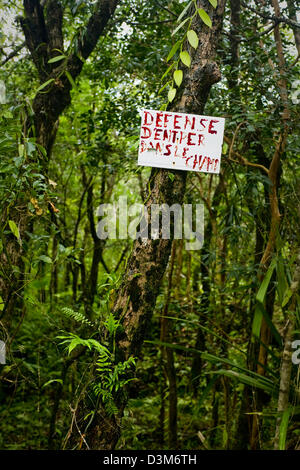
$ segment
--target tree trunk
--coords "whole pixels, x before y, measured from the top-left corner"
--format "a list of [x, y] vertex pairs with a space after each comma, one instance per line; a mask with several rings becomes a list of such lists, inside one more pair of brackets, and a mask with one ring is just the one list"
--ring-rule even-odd
[[[77, 42], [77, 51], [72, 53], [63, 61], [48, 64], [50, 59], [64, 52], [63, 33], [63, 8], [59, 0], [49, 0], [43, 3], [38, 0], [24, 0], [24, 17], [20, 21], [25, 36], [26, 44], [38, 72], [39, 79], [41, 84], [51, 80], [48, 86], [35, 96], [33, 103], [33, 116], [27, 116], [25, 128], [26, 136], [35, 136], [36, 142], [40, 147], [27, 162], [42, 166], [40, 171], [47, 178], [49, 160], [58, 127], [58, 118], [71, 102], [71, 85], [68, 74], [74, 81], [81, 72], [84, 62], [93, 51], [109, 20], [113, 15], [120, 0], [98, 0], [83, 34], [78, 35]], [[6, 327], [9, 326], [12, 312], [18, 310], [18, 303], [22, 303], [22, 292], [24, 284], [24, 263], [21, 257], [25, 255], [27, 238], [26, 232], [32, 232], [33, 223], [32, 216], [28, 214], [27, 205], [29, 201], [23, 199], [16, 202], [16, 209], [11, 211], [9, 218], [15, 222], [19, 229], [22, 244], [19, 244], [15, 237], [10, 233], [7, 237], [4, 250], [0, 257], [3, 274], [0, 278], [0, 287], [1, 295], [5, 303], [1, 318], [5, 317]], [[20, 271], [13, 270], [11, 266], [17, 266]]]
[[277, 410], [279, 414], [276, 425], [276, 430], [274, 444], [274, 449], [279, 451], [280, 428], [282, 417], [282, 413], [287, 410], [289, 402], [289, 396], [292, 365], [292, 340], [295, 328], [296, 320], [296, 305], [300, 282], [300, 254], [299, 252], [296, 262], [296, 266], [292, 282], [290, 288], [291, 295], [289, 303], [285, 308], [288, 313], [288, 324], [286, 332], [280, 373], [280, 383]]
[[[154, 240], [149, 239], [143, 240], [137, 239], [134, 244], [133, 250], [129, 258], [125, 275], [121, 286], [117, 293], [114, 314], [120, 318], [124, 330], [122, 336], [117, 339], [119, 361], [132, 356], [138, 357], [153, 311], [161, 282], [168, 262], [172, 244], [171, 240], [160, 239]], [[211, 15], [213, 25], [211, 29], [202, 24], [197, 14], [192, 28], [198, 33], [200, 45], [195, 52], [191, 51], [192, 59], [191, 67], [184, 73], [184, 82], [185, 86], [182, 94], [176, 101], [172, 111], [202, 114], [212, 85], [221, 79], [219, 67], [213, 60], [215, 55], [224, 14], [225, 0], [219, 0], [217, 9], [208, 6], [208, 2], [201, 0], [197, 3]], [[170, 171], [162, 169], [153, 169], [149, 181], [150, 195], [146, 204], [149, 220], [149, 209], [152, 203], [160, 204], [165, 203], [170, 206], [175, 203], [182, 204], [185, 190], [186, 172], [180, 171], [172, 171], [174, 178], [172, 182], [168, 175]], [[119, 432], [120, 420], [126, 401], [120, 407], [120, 413], [118, 419], [97, 414], [91, 438], [95, 449], [111, 449]], [[89, 435], [85, 438], [89, 441]]]

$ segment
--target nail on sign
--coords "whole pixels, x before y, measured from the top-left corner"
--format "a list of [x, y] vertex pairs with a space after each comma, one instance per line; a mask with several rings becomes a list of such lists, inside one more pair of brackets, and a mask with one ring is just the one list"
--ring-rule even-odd
[[138, 163], [139, 165], [180, 170], [187, 170], [211, 173], [219, 173], [224, 130], [225, 119], [220, 117], [216, 117], [150, 110], [143, 110], [142, 115]]

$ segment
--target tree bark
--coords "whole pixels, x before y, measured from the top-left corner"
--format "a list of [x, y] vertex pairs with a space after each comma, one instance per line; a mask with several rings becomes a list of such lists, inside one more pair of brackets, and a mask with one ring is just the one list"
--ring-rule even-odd
[[[114, 315], [120, 318], [124, 331], [117, 341], [119, 360], [124, 360], [131, 356], [137, 357], [141, 348], [154, 307], [161, 283], [168, 261], [173, 240], [158, 239], [154, 240], [137, 239], [134, 244], [133, 250], [129, 258], [125, 275], [122, 284], [117, 293], [114, 309]], [[211, 29], [203, 25], [198, 14], [192, 27], [197, 32], [199, 39], [199, 48], [194, 52], [190, 51], [192, 58], [191, 67], [184, 74], [184, 91], [174, 104], [173, 111], [202, 114], [212, 85], [221, 79], [219, 67], [214, 60], [224, 13], [225, 0], [219, 0], [217, 9], [208, 6], [208, 2], [201, 0], [197, 4], [210, 14], [213, 25]], [[149, 181], [150, 194], [146, 205], [148, 212], [148, 222], [150, 227], [149, 210], [152, 203], [160, 204], [165, 203], [171, 206], [175, 203], [182, 204], [185, 190], [186, 172], [180, 171], [172, 171], [174, 178], [172, 182], [168, 175], [169, 171], [161, 169], [153, 169]], [[86, 439], [91, 441], [94, 449], [112, 449], [119, 432], [120, 420], [126, 401], [125, 399], [120, 407], [119, 417], [110, 418], [99, 413], [95, 420], [94, 425]]]
[[[42, 3], [38, 0], [24, 0], [24, 17], [20, 21], [25, 37], [26, 45], [30, 52], [32, 60], [36, 67], [41, 85], [51, 79], [48, 86], [35, 96], [33, 103], [33, 116], [27, 116], [25, 133], [29, 136], [34, 136], [37, 143], [45, 149], [46, 155], [40, 149], [30, 158], [32, 163], [40, 163], [42, 175], [47, 176], [49, 161], [58, 126], [58, 118], [71, 102], [71, 85], [68, 74], [75, 80], [81, 72], [84, 62], [93, 51], [109, 20], [113, 15], [120, 0], [98, 0], [83, 34], [77, 36], [77, 51], [70, 54], [65, 60], [49, 64], [49, 59], [64, 53], [63, 34], [62, 30], [63, 20], [63, 8], [61, 2], [57, 0], [48, 0]], [[1, 317], [4, 318], [8, 327], [12, 313], [18, 309], [18, 303], [22, 303], [22, 293], [24, 282], [24, 263], [21, 258], [25, 255], [27, 238], [26, 232], [32, 232], [33, 218], [28, 215], [27, 205], [28, 201], [23, 198], [16, 205], [15, 210], [11, 210], [9, 218], [15, 222], [19, 229], [22, 245], [18, 243], [15, 237], [11, 233], [7, 237], [4, 250], [0, 257], [3, 274], [0, 278], [0, 291], [5, 304]], [[19, 267], [19, 274], [13, 271], [12, 266]]]

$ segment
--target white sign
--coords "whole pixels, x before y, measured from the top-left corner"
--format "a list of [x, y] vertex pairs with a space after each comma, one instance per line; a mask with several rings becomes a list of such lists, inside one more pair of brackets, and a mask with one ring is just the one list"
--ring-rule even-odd
[[167, 111], [148, 110], [144, 109], [142, 112], [141, 128], [138, 161], [138, 165], [181, 170], [187, 170], [211, 173], [219, 173], [224, 130], [225, 119], [220, 117], [215, 117], [171, 112]]

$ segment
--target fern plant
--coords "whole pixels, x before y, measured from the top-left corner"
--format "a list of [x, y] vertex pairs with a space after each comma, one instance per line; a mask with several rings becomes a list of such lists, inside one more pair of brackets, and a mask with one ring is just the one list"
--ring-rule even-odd
[[93, 387], [93, 390], [98, 399], [100, 398], [105, 407], [106, 411], [108, 415], [117, 414], [118, 409], [115, 403], [115, 395], [123, 389], [134, 378], [125, 378], [131, 368], [135, 366], [135, 358], [131, 357], [127, 360], [123, 362], [114, 363], [104, 352], [98, 356], [96, 372], [98, 372], [96, 381]]
[[74, 311], [72, 308], [68, 307], [63, 307], [61, 310], [64, 315], [74, 320], [79, 323], [84, 324], [82, 325], [94, 326], [93, 322], [90, 321], [83, 313]]
[[[56, 337], [61, 340], [60, 345], [65, 345], [69, 355], [77, 346], [85, 346], [88, 350], [97, 352], [96, 367], [96, 376], [92, 388], [97, 400], [101, 400], [109, 416], [117, 413], [118, 409], [115, 402], [115, 396], [134, 378], [128, 378], [128, 373], [135, 365], [135, 357], [130, 357], [125, 361], [116, 362], [115, 357], [116, 344], [115, 337], [120, 324], [119, 320], [116, 320], [111, 312], [104, 324], [108, 334], [108, 341], [112, 346], [112, 351], [94, 338], [84, 339], [73, 333], [69, 332], [65, 334]], [[83, 324], [87, 324], [91, 325], [91, 323], [84, 315], [64, 306], [63, 310], [66, 315]]]
[[69, 354], [78, 346], [82, 346], [86, 347], [90, 350], [94, 349], [95, 350], [99, 353], [105, 352], [105, 353], [109, 354], [109, 350], [104, 346], [101, 344], [96, 340], [92, 338], [86, 339], [84, 339], [73, 333], [69, 332], [65, 334], [67, 335], [60, 335], [56, 338], [64, 340], [60, 342], [60, 345], [67, 344], [66, 348]]

